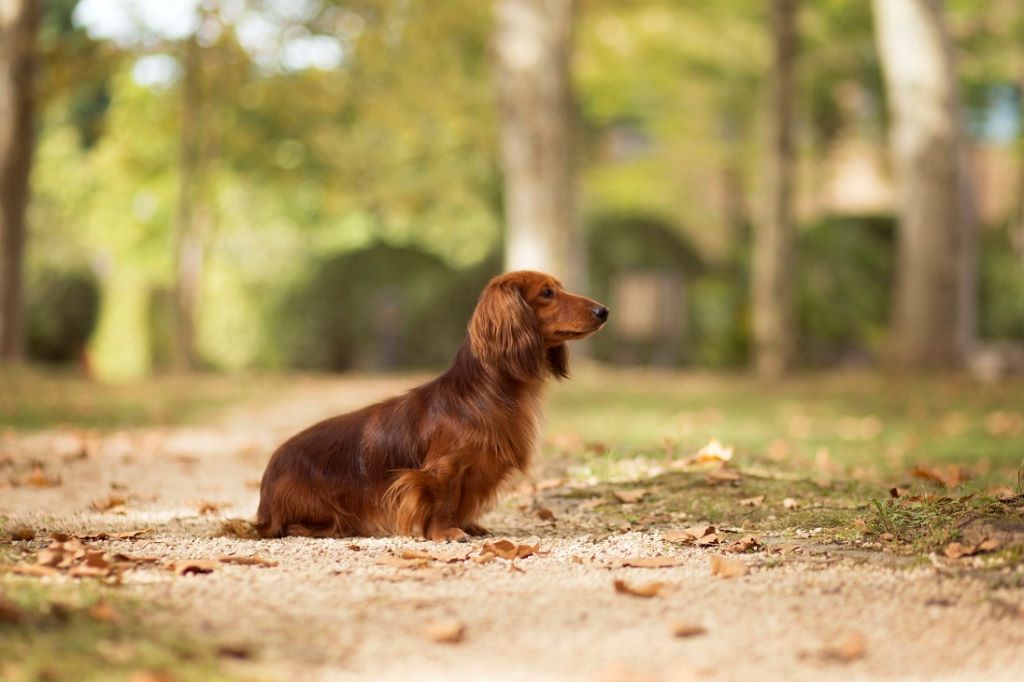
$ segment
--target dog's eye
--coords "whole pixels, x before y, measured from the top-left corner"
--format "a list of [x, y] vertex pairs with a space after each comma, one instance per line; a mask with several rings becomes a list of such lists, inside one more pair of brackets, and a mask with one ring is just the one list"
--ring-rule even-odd
[[550, 287], [546, 286], [540, 293], [541, 297], [548, 299], [554, 298], [555, 294], [554, 290]]

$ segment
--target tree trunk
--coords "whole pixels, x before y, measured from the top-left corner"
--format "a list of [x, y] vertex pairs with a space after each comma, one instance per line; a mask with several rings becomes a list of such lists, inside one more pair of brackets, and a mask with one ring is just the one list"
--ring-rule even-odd
[[201, 167], [202, 114], [201, 69], [201, 49], [194, 35], [184, 45], [184, 70], [182, 86], [182, 109], [180, 134], [179, 189], [175, 237], [175, 288], [174, 295], [175, 311], [174, 320], [175, 324], [174, 363], [178, 371], [194, 370], [198, 362], [195, 347], [195, 318], [203, 256], [203, 243], [198, 229], [197, 210], [198, 180]]
[[24, 358], [23, 264], [26, 240], [26, 213], [30, 192], [30, 176], [34, 143], [36, 44], [42, 9], [38, 0], [0, 0], [0, 363], [20, 363]]
[[772, 132], [770, 167], [768, 180], [769, 190], [766, 215], [755, 228], [751, 282], [752, 291], [755, 367], [759, 376], [770, 378], [779, 376], [785, 372], [791, 361], [794, 343], [792, 300], [793, 232], [792, 204], [794, 165], [793, 125], [796, 84], [795, 77], [798, 38], [796, 31], [796, 0], [770, 0], [774, 50], [771, 128]]
[[568, 288], [580, 289], [584, 284], [585, 258], [581, 228], [576, 214], [576, 196], [572, 136], [573, 105], [569, 69], [572, 38], [573, 0], [497, 0], [495, 37], [504, 183], [504, 208], [506, 221], [505, 262], [506, 269], [534, 269], [549, 272], [561, 278]]
[[967, 151], [949, 36], [943, 23], [940, 0], [874, 0], [877, 47], [885, 79], [891, 117], [890, 148], [898, 188], [899, 244], [892, 325], [893, 359], [910, 368], [949, 367], [962, 363], [973, 342], [975, 332], [977, 231]]

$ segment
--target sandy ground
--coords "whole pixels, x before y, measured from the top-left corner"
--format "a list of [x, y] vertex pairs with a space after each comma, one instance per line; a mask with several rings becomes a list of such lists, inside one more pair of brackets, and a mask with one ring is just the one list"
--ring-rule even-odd
[[[61, 431], [31, 435], [5, 432], [0, 447], [13, 471], [36, 462], [62, 482], [54, 487], [17, 486], [0, 488], [0, 512], [12, 527], [83, 532], [153, 528], [139, 540], [95, 542], [106, 551], [159, 556], [167, 561], [255, 555], [277, 562], [275, 567], [224, 565], [208, 575], [181, 575], [147, 567], [126, 572], [122, 590], [153, 605], [150, 620], [250, 651], [250, 659], [231, 664], [244, 677], [295, 680], [844, 680], [1019, 680], [1024, 669], [1024, 590], [999, 584], [1021, 584], [1020, 576], [984, 580], [951, 570], [942, 560], [901, 562], [807, 545], [802, 554], [765, 552], [740, 556], [751, 572], [731, 579], [712, 576], [708, 563], [721, 550], [679, 547], [662, 541], [662, 528], [609, 532], [598, 513], [579, 500], [545, 493], [558, 521], [541, 521], [532, 510], [530, 495], [513, 496], [485, 519], [495, 537], [474, 542], [469, 559], [448, 563], [426, 560], [426, 566], [396, 565], [403, 550], [418, 549], [438, 556], [464, 547], [400, 539], [288, 539], [267, 541], [212, 537], [224, 517], [252, 517], [258, 500], [257, 481], [274, 446], [291, 432], [315, 420], [399, 391], [408, 381], [364, 379], [296, 389], [272, 405], [231, 411], [201, 428], [146, 430], [97, 435]], [[535, 555], [514, 561], [473, 562], [484, 542], [501, 538], [538, 547]], [[455, 621], [466, 628], [458, 643], [435, 642], [426, 631], [439, 621]], [[616, 578], [637, 586], [654, 581], [665, 584], [657, 596], [645, 598], [615, 593]], [[623, 567], [626, 558], [676, 556], [680, 565], [658, 569]], [[90, 502], [113, 495], [128, 497], [126, 505], [103, 513], [90, 510]], [[706, 633], [684, 638], [673, 636], [672, 624], [702, 625]], [[223, 505], [214, 513], [199, 514], [202, 501]], [[830, 646], [850, 655], [850, 662], [826, 655]]]

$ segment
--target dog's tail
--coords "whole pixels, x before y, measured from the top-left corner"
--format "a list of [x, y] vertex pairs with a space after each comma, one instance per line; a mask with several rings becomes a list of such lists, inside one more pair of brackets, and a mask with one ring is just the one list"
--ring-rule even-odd
[[405, 535], [424, 534], [427, 529], [436, 499], [436, 479], [431, 473], [420, 470], [401, 470], [397, 478], [389, 487], [384, 496], [385, 505], [390, 511], [389, 515], [393, 520], [396, 532]]

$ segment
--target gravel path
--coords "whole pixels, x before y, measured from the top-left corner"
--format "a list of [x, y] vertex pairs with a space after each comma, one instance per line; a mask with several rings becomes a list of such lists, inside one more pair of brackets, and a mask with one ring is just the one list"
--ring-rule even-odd
[[[4, 433], [0, 447], [14, 476], [37, 464], [60, 485], [0, 487], [0, 513], [10, 525], [85, 533], [153, 528], [139, 540], [94, 542], [105, 551], [158, 556], [168, 561], [258, 555], [277, 566], [222, 565], [210, 574], [178, 576], [168, 571], [142, 567], [124, 574], [124, 590], [156, 605], [148, 617], [250, 651], [250, 659], [235, 664], [243, 676], [293, 680], [754, 680], [1018, 680], [1024, 667], [1024, 589], [998, 586], [1022, 583], [1021, 569], [1001, 581], [982, 580], [950, 570], [944, 562], [898, 564], [809, 546], [800, 554], [766, 551], [739, 556], [750, 572], [734, 579], [712, 576], [709, 561], [722, 550], [678, 547], [662, 541], [660, 530], [608, 532], [593, 509], [568, 497], [552, 503], [557, 523], [542, 521], [531, 509], [532, 496], [520, 490], [487, 519], [495, 537], [466, 546], [442, 546], [405, 539], [285, 539], [264, 542], [213, 536], [225, 517], [252, 517], [258, 498], [257, 483], [267, 457], [280, 439], [316, 419], [397, 392], [409, 381], [354, 379], [299, 387], [271, 406], [237, 410], [202, 428], [142, 430], [101, 435], [59, 431], [32, 435]], [[501, 538], [537, 548], [533, 555], [513, 561], [480, 559], [483, 544]], [[666, 555], [675, 557], [678, 565], [659, 569], [623, 567], [625, 559]], [[645, 598], [615, 592], [615, 579], [637, 588], [659, 581], [658, 595]], [[90, 504], [111, 497], [127, 497], [125, 504], [99, 513]], [[701, 634], [677, 638], [672, 629], [686, 625], [704, 628]], [[443, 559], [462, 552], [450, 562], [422, 558], [410, 549]]]

